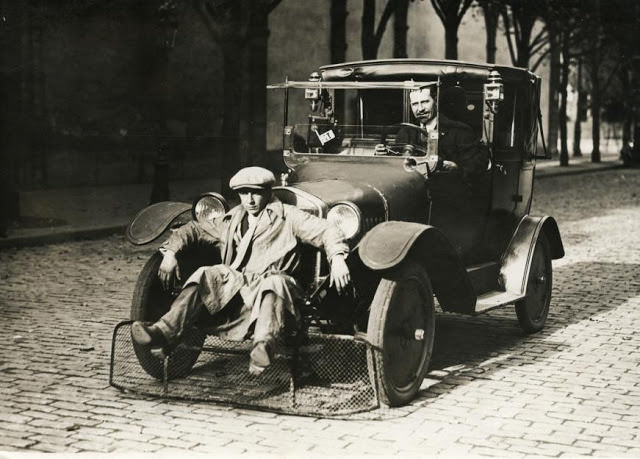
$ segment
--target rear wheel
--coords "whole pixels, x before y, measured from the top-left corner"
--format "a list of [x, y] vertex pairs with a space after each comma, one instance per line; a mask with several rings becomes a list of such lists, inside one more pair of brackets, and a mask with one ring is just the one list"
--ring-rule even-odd
[[416, 395], [427, 371], [432, 352], [435, 329], [435, 319], [433, 295], [429, 279], [423, 267], [416, 263], [406, 262], [383, 277], [378, 287], [371, 306], [367, 332], [369, 341], [375, 344], [378, 349], [370, 349], [368, 354], [369, 370], [382, 402], [390, 406], [398, 406], [410, 402]]
[[519, 323], [522, 329], [528, 333], [533, 333], [539, 331], [544, 327], [548, 315], [552, 288], [552, 267], [549, 243], [544, 233], [539, 235], [534, 251], [528, 277], [526, 296], [524, 299], [516, 303], [516, 312]]
[[[156, 252], [147, 262], [140, 273], [134, 291], [131, 308], [131, 319], [151, 323], [155, 322], [168, 311], [174, 298], [172, 294], [163, 288], [158, 278], [158, 270], [163, 258], [161, 252]], [[194, 328], [185, 333], [169, 357], [167, 376], [170, 379], [186, 376], [197, 360], [204, 344], [205, 334], [198, 329]], [[132, 340], [133, 347], [141, 367], [151, 376], [158, 379], [164, 379], [164, 359], [156, 353], [152, 353], [148, 346], [141, 346]]]

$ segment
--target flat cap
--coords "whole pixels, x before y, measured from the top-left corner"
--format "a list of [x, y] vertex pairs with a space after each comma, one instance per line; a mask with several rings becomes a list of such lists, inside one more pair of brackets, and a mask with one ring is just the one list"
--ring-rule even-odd
[[231, 178], [229, 184], [230, 188], [236, 190], [244, 188], [263, 189], [272, 187], [275, 182], [275, 177], [273, 173], [265, 168], [252, 166], [254, 167], [247, 167], [240, 170]]

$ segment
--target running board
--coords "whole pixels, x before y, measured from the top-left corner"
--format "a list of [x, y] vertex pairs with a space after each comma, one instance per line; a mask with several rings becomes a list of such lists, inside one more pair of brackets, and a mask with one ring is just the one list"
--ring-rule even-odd
[[478, 296], [475, 308], [475, 313], [484, 312], [491, 309], [508, 304], [512, 304], [521, 299], [525, 296], [504, 291], [490, 291]]

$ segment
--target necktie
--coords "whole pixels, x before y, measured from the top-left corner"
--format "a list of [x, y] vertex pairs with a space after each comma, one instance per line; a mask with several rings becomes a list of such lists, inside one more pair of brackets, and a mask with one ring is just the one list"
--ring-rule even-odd
[[249, 219], [249, 226], [247, 230], [242, 237], [237, 247], [236, 255], [230, 266], [233, 270], [238, 270], [245, 258], [250, 244], [256, 229], [259, 221], [262, 216], [262, 214], [257, 218], [253, 219]]

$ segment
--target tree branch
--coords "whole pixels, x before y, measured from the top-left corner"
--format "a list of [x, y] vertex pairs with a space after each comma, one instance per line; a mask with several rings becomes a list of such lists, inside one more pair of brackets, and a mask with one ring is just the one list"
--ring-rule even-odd
[[473, 0], [463, 0], [463, 1], [458, 12], [458, 23], [460, 23], [463, 17], [470, 6]]
[[548, 47], [544, 52], [539, 55], [534, 64], [530, 67], [532, 72], [536, 72], [535, 71], [543, 61], [550, 53], [552, 48]]
[[377, 50], [381, 41], [387, 25], [388, 21], [395, 11], [397, 7], [397, 0], [388, 0], [387, 4], [386, 4], [374, 35], [374, 44]]
[[444, 25], [445, 22], [446, 14], [442, 7], [441, 0], [431, 0], [431, 3], [438, 16], [441, 20]]
[[513, 39], [511, 29], [511, 27], [508, 9], [506, 8], [501, 8], [500, 15], [502, 16], [505, 29], [505, 36], [508, 46], [509, 53], [513, 64], [517, 62], [515, 54]]

